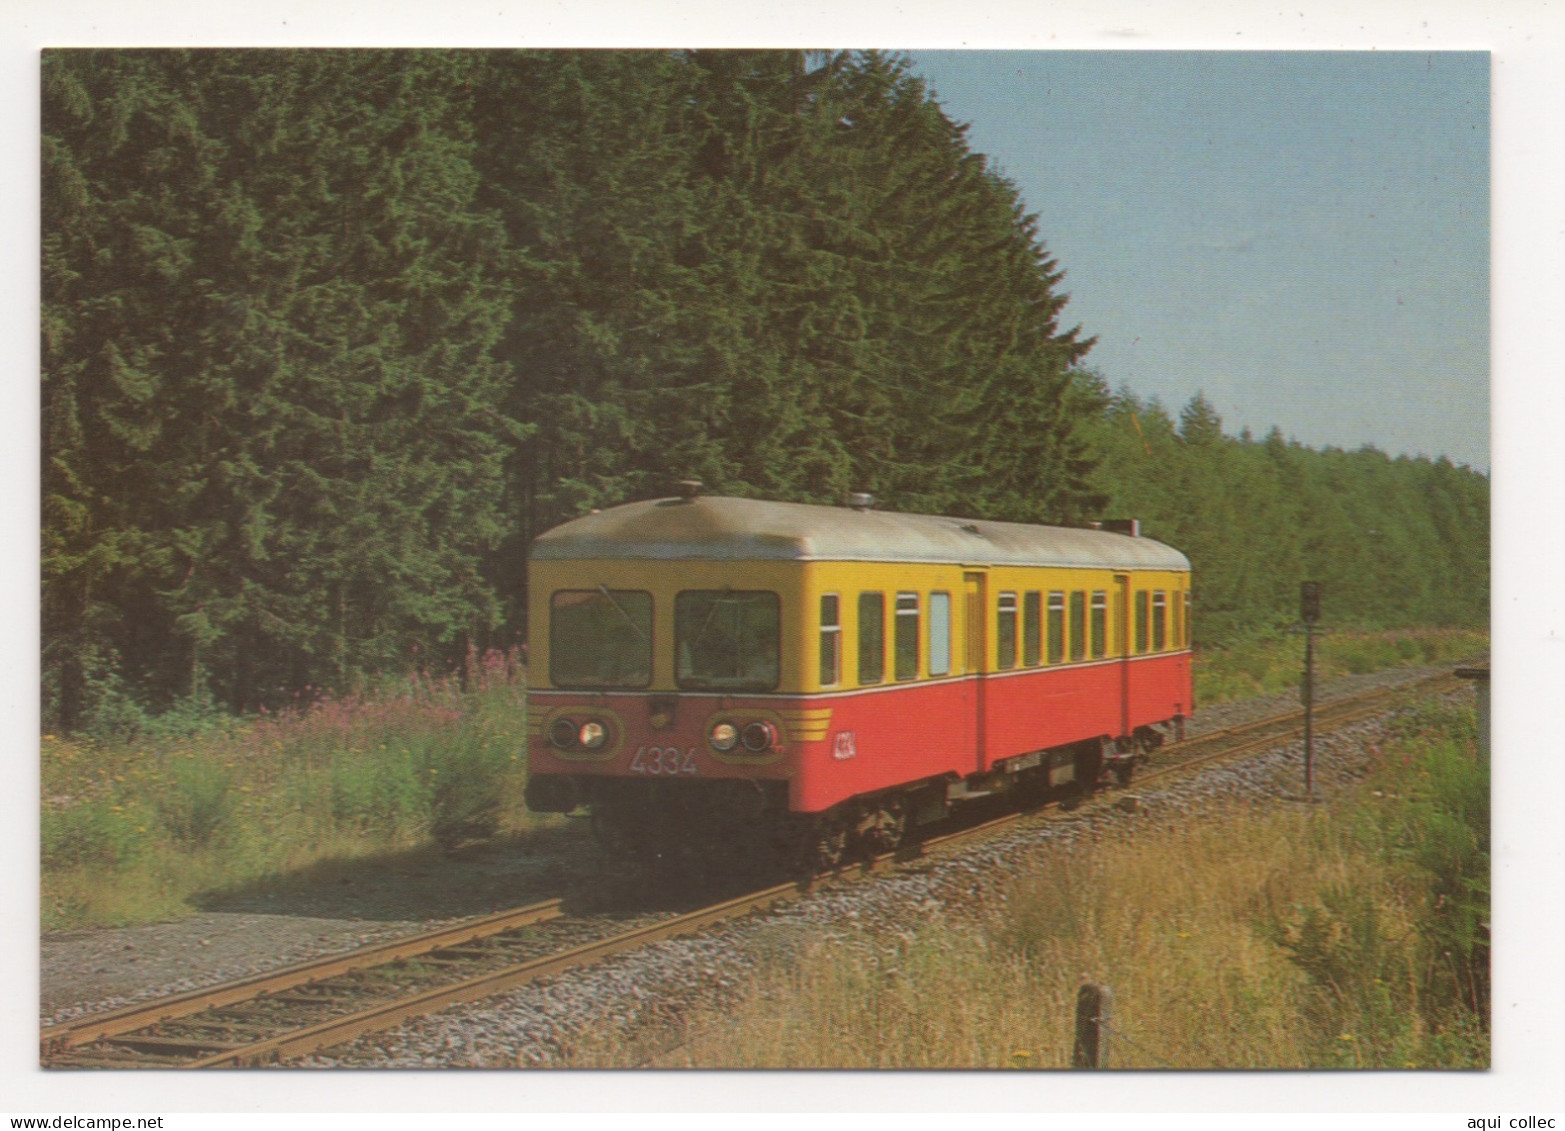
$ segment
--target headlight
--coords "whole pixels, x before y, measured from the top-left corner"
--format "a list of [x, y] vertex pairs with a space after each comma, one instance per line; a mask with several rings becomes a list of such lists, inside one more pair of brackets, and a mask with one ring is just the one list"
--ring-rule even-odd
[[732, 750], [739, 740], [739, 732], [733, 724], [726, 722], [719, 722], [712, 727], [709, 740], [713, 748], [721, 752], [726, 752]]
[[549, 734], [551, 744], [560, 749], [571, 749], [575, 743], [577, 735], [576, 724], [567, 718], [561, 718], [556, 720], [551, 724]]
[[607, 731], [603, 724], [596, 721], [589, 721], [582, 725], [579, 732], [579, 740], [582, 747], [586, 749], [597, 749], [603, 746], [607, 738]]
[[746, 724], [742, 733], [743, 744], [747, 750], [753, 753], [761, 753], [769, 749], [775, 741], [775, 731], [769, 723], [758, 721]]

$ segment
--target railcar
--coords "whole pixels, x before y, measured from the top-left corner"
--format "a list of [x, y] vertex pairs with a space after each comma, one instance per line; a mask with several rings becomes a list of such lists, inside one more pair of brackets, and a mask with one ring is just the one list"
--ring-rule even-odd
[[535, 540], [529, 564], [529, 808], [563, 813], [587, 806], [602, 837], [624, 852], [662, 855], [675, 843], [722, 855], [803, 851], [816, 864], [833, 864], [852, 852], [895, 845], [910, 827], [943, 817], [953, 805], [1006, 790], [1040, 798], [1059, 788], [1091, 788], [1103, 775], [1128, 780], [1137, 756], [1180, 728], [1192, 709], [1190, 564], [1181, 552], [1141, 535], [1133, 522], [1110, 529], [1078, 529], [886, 512], [859, 497], [843, 508], [702, 495], [693, 485], [678, 497], [622, 505], [563, 524]]

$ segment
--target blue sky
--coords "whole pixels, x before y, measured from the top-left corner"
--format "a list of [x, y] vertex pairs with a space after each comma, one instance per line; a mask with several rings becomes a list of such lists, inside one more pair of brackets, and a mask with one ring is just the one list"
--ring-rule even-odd
[[1067, 320], [1100, 339], [1088, 361], [1111, 382], [1162, 400], [1172, 413], [1202, 389], [1232, 433], [1247, 425], [1259, 437], [1274, 424], [1303, 443], [1437, 456], [1489, 468], [1489, 56], [1480, 52], [930, 52], [910, 56], [952, 118], [971, 124], [969, 141], [1018, 186], [1050, 250], [1066, 270]]

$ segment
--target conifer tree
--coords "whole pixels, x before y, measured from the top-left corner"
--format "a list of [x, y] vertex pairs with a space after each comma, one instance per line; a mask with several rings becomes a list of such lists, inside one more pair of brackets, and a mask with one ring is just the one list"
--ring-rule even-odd
[[[514, 429], [497, 410], [503, 370], [488, 356], [508, 313], [502, 228], [473, 210], [472, 140], [460, 99], [473, 62], [459, 55], [314, 52], [89, 52], [52, 52], [45, 58], [45, 325], [46, 668], [54, 673], [55, 710], [67, 720], [81, 711], [98, 657], [131, 658], [149, 701], [211, 689], [237, 707], [312, 682], [344, 687], [363, 672], [408, 665], [412, 647], [452, 648], [494, 619], [478, 556], [498, 536], [501, 460]], [[93, 594], [113, 611], [93, 618]]]

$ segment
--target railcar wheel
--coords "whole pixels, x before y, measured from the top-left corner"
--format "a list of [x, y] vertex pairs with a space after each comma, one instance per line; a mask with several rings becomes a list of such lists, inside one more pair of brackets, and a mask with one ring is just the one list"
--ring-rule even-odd
[[847, 859], [850, 837], [849, 823], [842, 814], [831, 812], [820, 816], [814, 823], [813, 836], [808, 839], [807, 864], [816, 871], [838, 867]]
[[1133, 756], [1129, 758], [1117, 761], [1113, 767], [1113, 773], [1116, 784], [1121, 788], [1128, 787], [1132, 779], [1137, 759]]
[[1103, 773], [1105, 760], [1103, 748], [1100, 743], [1094, 741], [1078, 748], [1074, 767], [1077, 787], [1083, 796], [1091, 794], [1096, 788]]
[[907, 827], [907, 809], [904, 797], [897, 795], [882, 799], [879, 803], [865, 812], [858, 823], [857, 836], [871, 852], [882, 852], [894, 850], [901, 842]]

